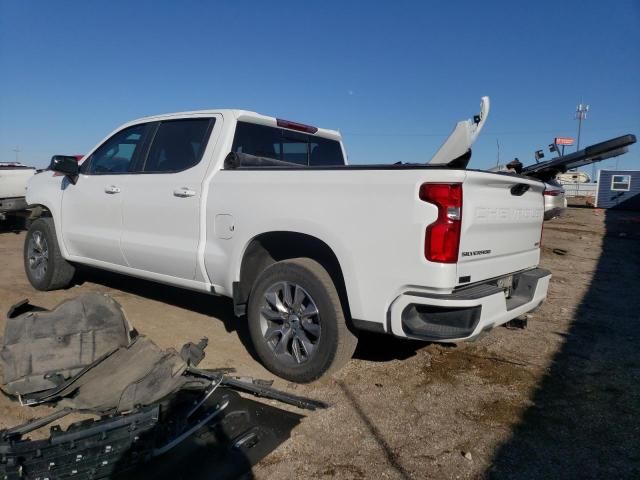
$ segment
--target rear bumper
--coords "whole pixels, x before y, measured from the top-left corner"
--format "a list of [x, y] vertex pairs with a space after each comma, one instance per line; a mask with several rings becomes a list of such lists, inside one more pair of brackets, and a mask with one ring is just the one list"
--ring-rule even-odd
[[566, 211], [567, 205], [567, 201], [565, 195], [560, 195], [555, 197], [545, 197], [545, 203], [544, 220], [549, 220], [553, 218], [561, 216]]
[[483, 332], [507, 322], [538, 307], [546, 298], [551, 272], [537, 267], [514, 275], [514, 286], [511, 297], [507, 299], [502, 289], [495, 284], [485, 283], [472, 286], [444, 295], [424, 293], [417, 290], [405, 292], [395, 299], [390, 308], [388, 318], [388, 330], [396, 336], [421, 340], [454, 342], [474, 339]]
[[0, 212], [3, 213], [17, 211], [21, 211], [27, 209], [28, 205], [26, 201], [25, 197], [15, 197], [13, 198], [6, 198], [0, 199]]

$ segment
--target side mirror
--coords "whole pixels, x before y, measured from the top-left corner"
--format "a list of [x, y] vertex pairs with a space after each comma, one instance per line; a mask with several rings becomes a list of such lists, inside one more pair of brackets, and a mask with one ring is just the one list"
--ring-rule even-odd
[[77, 180], [79, 172], [79, 168], [77, 159], [73, 156], [58, 155], [54, 155], [51, 160], [50, 169], [63, 174], [69, 178], [74, 185]]

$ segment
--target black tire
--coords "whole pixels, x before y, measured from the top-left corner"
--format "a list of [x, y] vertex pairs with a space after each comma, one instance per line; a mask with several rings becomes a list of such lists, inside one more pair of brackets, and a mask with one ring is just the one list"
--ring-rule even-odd
[[[249, 331], [256, 352], [267, 369], [286, 380], [301, 383], [311, 382], [330, 372], [340, 369], [352, 356], [357, 344], [357, 337], [347, 325], [339, 296], [333, 281], [323, 266], [310, 258], [296, 258], [275, 263], [265, 269], [256, 280], [251, 291], [248, 308]], [[277, 296], [281, 301], [279, 305], [287, 310], [283, 313], [266, 299], [269, 294], [272, 300]], [[305, 297], [296, 308], [294, 296], [299, 294]], [[287, 288], [290, 292], [289, 303], [283, 300]], [[289, 352], [278, 351], [278, 344]], [[306, 314], [315, 310], [317, 315]], [[278, 332], [271, 336], [270, 331]], [[311, 332], [318, 332], [317, 337]]]
[[49, 217], [41, 217], [31, 222], [25, 239], [23, 255], [25, 272], [29, 281], [34, 288], [41, 291], [47, 291], [66, 288], [71, 285], [75, 272], [75, 267], [64, 259], [61, 254], [57, 240], [53, 219]]

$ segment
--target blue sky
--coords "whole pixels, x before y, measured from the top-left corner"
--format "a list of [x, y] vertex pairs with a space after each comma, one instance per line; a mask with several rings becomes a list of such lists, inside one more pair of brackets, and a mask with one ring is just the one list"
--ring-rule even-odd
[[[43, 167], [53, 153], [84, 153], [120, 124], [150, 114], [209, 108], [240, 108], [342, 131], [351, 163], [419, 162], [428, 160], [458, 121], [477, 112], [481, 95], [490, 95], [493, 111], [475, 147], [471, 167], [482, 168], [496, 164], [498, 140], [503, 163], [517, 156], [526, 163], [532, 161], [533, 151], [547, 145], [555, 135], [576, 136], [574, 111], [581, 98], [592, 107], [583, 129], [582, 146], [627, 133], [640, 134], [640, 8], [638, 0], [502, 2], [386, 2], [326, 1], [319, 2], [179, 1], [67, 1], [63, 2], [0, 0], [0, 161], [15, 159], [15, 147], [22, 162]], [[619, 160], [619, 167], [640, 169], [640, 145]]]

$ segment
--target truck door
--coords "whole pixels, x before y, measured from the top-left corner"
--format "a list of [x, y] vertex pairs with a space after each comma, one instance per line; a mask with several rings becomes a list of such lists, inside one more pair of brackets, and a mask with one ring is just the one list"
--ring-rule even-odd
[[161, 121], [157, 126], [145, 160], [139, 172], [128, 179], [127, 187], [122, 193], [122, 227], [120, 241], [123, 253], [128, 265], [137, 269], [184, 279], [196, 279], [197, 253], [200, 235], [200, 214], [202, 195], [202, 185], [210, 162], [205, 157], [205, 150], [211, 154], [214, 142], [208, 140], [217, 136], [211, 132], [222, 124], [220, 116], [207, 116]]
[[79, 177], [75, 185], [68, 182], [64, 183], [62, 199], [61, 219], [63, 240], [66, 248], [71, 255], [125, 266], [125, 261], [120, 248], [120, 234], [122, 226], [122, 195], [126, 181], [137, 160], [142, 156], [149, 133], [152, 128], [150, 124], [141, 124], [121, 130], [112, 136], [93, 152], [81, 165]]

